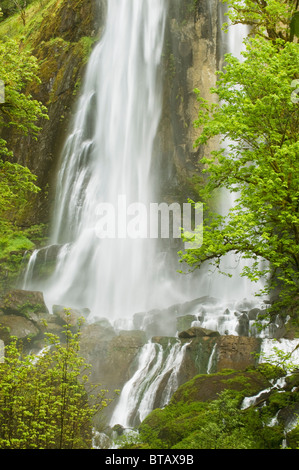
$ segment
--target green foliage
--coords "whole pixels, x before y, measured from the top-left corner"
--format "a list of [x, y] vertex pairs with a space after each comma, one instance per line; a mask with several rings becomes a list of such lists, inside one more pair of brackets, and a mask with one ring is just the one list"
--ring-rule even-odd
[[125, 444], [124, 448], [173, 449], [256, 449], [279, 448], [284, 435], [279, 428], [270, 428], [255, 409], [240, 410], [240, 400], [243, 395], [238, 392], [227, 389], [218, 395], [217, 399], [207, 403], [197, 402], [188, 403], [180, 402], [171, 404], [162, 410], [154, 410], [140, 426], [139, 433], [136, 437], [132, 435], [129, 441]]
[[[11, 127], [18, 133], [25, 135], [31, 134], [36, 137], [40, 129], [36, 124], [36, 121], [41, 118], [46, 118], [46, 108], [25, 91], [27, 86], [38, 79], [37, 74], [38, 67], [36, 58], [27, 51], [21, 51], [17, 42], [5, 36], [0, 42], [0, 57], [1, 67], [0, 78], [5, 86], [5, 98], [4, 102], [0, 104], [0, 128]], [[7, 147], [7, 143], [2, 137], [0, 139], [0, 229], [4, 229], [1, 225], [7, 225], [8, 222], [17, 223], [28, 202], [29, 193], [38, 193], [39, 189], [35, 184], [36, 178], [27, 168], [10, 161], [13, 156]]]
[[[0, 77], [5, 85], [5, 102], [0, 105], [0, 127], [12, 127], [23, 135], [30, 133], [36, 136], [40, 129], [35, 122], [40, 118], [47, 118], [46, 109], [41, 103], [33, 99], [31, 95], [25, 92], [27, 85], [35, 81], [39, 82], [38, 74], [38, 65], [37, 60], [28, 50], [23, 50], [16, 41], [7, 37], [3, 37], [0, 42], [0, 54], [1, 68]], [[5, 144], [1, 141], [2, 149]]]
[[271, 370], [275, 373], [285, 375], [296, 370], [298, 365], [295, 361], [294, 356], [295, 351], [299, 349], [299, 345], [295, 346], [293, 350], [289, 351], [285, 351], [279, 348], [279, 340], [273, 340], [275, 345], [277, 342], [277, 346], [273, 346], [271, 354], [259, 354], [259, 361], [262, 362], [262, 366], [267, 374], [267, 368], [270, 375]]
[[238, 395], [227, 390], [219, 395], [218, 399], [210, 403], [206, 411], [201, 424], [198, 429], [190, 434], [184, 439], [172, 448], [188, 449], [192, 448], [203, 449], [247, 449], [256, 448], [254, 436], [250, 434], [249, 429], [246, 429], [244, 415], [238, 407], [239, 401]]
[[0, 160], [0, 187], [1, 191], [0, 196], [0, 224], [5, 221], [18, 222], [28, 203], [28, 197], [30, 193], [37, 193], [40, 189], [35, 185], [36, 178], [30, 171], [29, 169], [18, 164]]
[[26, 7], [35, 2], [37, 0], [2, 0], [1, 2], [1, 6], [3, 13], [3, 17], [4, 19], [10, 16], [15, 14], [17, 12], [20, 14], [22, 22], [26, 21]]
[[229, 10], [227, 14], [230, 21], [224, 25], [224, 28], [231, 24], [246, 24], [251, 26], [251, 35], [257, 35], [270, 40], [282, 39], [285, 41], [293, 41], [295, 36], [298, 36], [298, 28], [297, 19], [298, 0], [222, 0], [223, 2], [228, 4]]
[[[210, 90], [219, 99], [218, 104], [210, 104], [200, 96], [200, 92], [196, 89], [200, 110], [195, 126], [202, 131], [195, 144], [205, 146], [211, 139], [221, 136], [222, 147], [202, 159], [208, 179], [206, 186], [199, 192], [206, 208], [201, 247], [181, 253], [181, 259], [194, 269], [200, 267], [206, 260], [219, 269], [222, 257], [230, 252], [236, 253], [240, 258], [252, 260], [252, 264], [244, 268], [242, 274], [254, 282], [267, 275], [266, 292], [273, 291], [279, 284], [280, 298], [276, 305], [277, 309], [288, 306], [288, 313], [297, 319], [299, 288], [299, 234], [298, 193], [299, 181], [298, 158], [299, 145], [298, 140], [299, 118], [298, 105], [291, 100], [292, 82], [298, 76], [299, 64], [299, 53], [297, 44], [280, 40], [273, 42], [260, 37], [247, 39], [244, 60], [240, 61], [231, 55], [227, 55], [224, 71], [218, 73], [217, 87]], [[217, 189], [225, 188], [237, 195], [235, 205], [226, 217], [213, 213], [209, 207], [209, 202]], [[260, 261], [265, 259], [268, 263], [261, 268]]]
[[[0, 253], [1, 289], [9, 279], [11, 274], [15, 274], [20, 264], [24, 251], [32, 248], [33, 244], [28, 238], [28, 234], [19, 228], [26, 216], [31, 195], [39, 192], [35, 177], [28, 168], [13, 162], [13, 155], [4, 139], [0, 136]], [[5, 96], [0, 105], [0, 129], [13, 128], [16, 134], [25, 135], [32, 134], [36, 139], [40, 129], [36, 122], [43, 118], [47, 118], [46, 109], [41, 103], [33, 99], [31, 95], [25, 89], [34, 82], [40, 82], [37, 75], [38, 67], [36, 58], [28, 51], [21, 49], [19, 44], [15, 40], [5, 37], [0, 40], [0, 61], [1, 65], [0, 78], [5, 88]]]
[[99, 385], [95, 386], [89, 383], [90, 368], [80, 355], [79, 333], [73, 334], [68, 323], [65, 327], [65, 343], [61, 344], [55, 335], [48, 335], [48, 347], [38, 356], [23, 356], [17, 345], [17, 338], [12, 338], [11, 342], [5, 349], [5, 362], [0, 365], [0, 449], [67, 449], [92, 448], [92, 420], [94, 416], [107, 406], [110, 400], [105, 399], [107, 391], [99, 389]]

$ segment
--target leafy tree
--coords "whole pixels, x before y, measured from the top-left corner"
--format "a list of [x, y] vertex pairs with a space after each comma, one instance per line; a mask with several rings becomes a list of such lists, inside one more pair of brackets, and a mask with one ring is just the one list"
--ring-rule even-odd
[[4, 18], [6, 18], [10, 16], [15, 14], [17, 12], [19, 13], [23, 24], [24, 26], [26, 23], [26, 7], [28, 6], [36, 0], [2, 0], [1, 5], [3, 13]]
[[22, 22], [25, 27], [26, 23], [26, 14], [27, 0], [12, 0], [13, 3], [17, 9], [19, 11]]
[[32, 81], [39, 81], [37, 59], [28, 51], [20, 48], [17, 42], [5, 36], [0, 42], [0, 61], [1, 65], [0, 74], [1, 85], [5, 92], [0, 101], [0, 226], [0, 257], [1, 261], [7, 258], [6, 247], [10, 245], [9, 240], [17, 236], [25, 242], [24, 247], [28, 247], [29, 240], [26, 241], [24, 235], [18, 227], [22, 221], [28, 207], [28, 201], [31, 194], [37, 193], [39, 189], [36, 184], [36, 178], [29, 169], [13, 161], [13, 154], [9, 149], [8, 144], [4, 138], [5, 128], [12, 128], [17, 133], [23, 135], [32, 134], [36, 139], [40, 129], [35, 122], [42, 118], [47, 118], [46, 109], [41, 103], [33, 99], [31, 95], [26, 92], [26, 88]]
[[[13, 127], [16, 131], [26, 135], [31, 132], [36, 137], [40, 129], [36, 124], [39, 118], [47, 118], [46, 109], [41, 103], [33, 99], [31, 95], [26, 92], [27, 85], [35, 81], [40, 83], [38, 76], [38, 66], [37, 59], [28, 50], [20, 48], [19, 44], [15, 40], [5, 37], [0, 42], [0, 53], [1, 67], [0, 76], [1, 80], [5, 85], [5, 98], [4, 102], [0, 104], [0, 127]], [[1, 152], [6, 154], [5, 142], [1, 141]]]
[[246, 24], [251, 26], [251, 35], [258, 35], [271, 40], [282, 39], [285, 41], [293, 41], [294, 37], [298, 35], [297, 25], [299, 0], [246, 0], [242, 1], [238, 0], [223, 0], [223, 2], [228, 4], [229, 10], [227, 15], [232, 24]]
[[[227, 55], [224, 70], [218, 73], [217, 87], [210, 90], [218, 99], [217, 104], [211, 104], [202, 98], [198, 89], [199, 116], [194, 125], [202, 131], [195, 144], [205, 146], [211, 139], [220, 138], [220, 146], [201, 160], [207, 180], [200, 192], [206, 210], [201, 247], [181, 253], [181, 259], [194, 269], [200, 267], [206, 260], [219, 269], [222, 257], [231, 252], [246, 260], [253, 262], [244, 268], [242, 274], [255, 281], [266, 275], [266, 292], [271, 293], [278, 285], [279, 294], [273, 314], [286, 305], [289, 313], [297, 320], [299, 292], [299, 179], [298, 158], [299, 150], [298, 133], [299, 125], [298, 104], [291, 99], [294, 80], [298, 79], [299, 61], [298, 43], [278, 39], [272, 42], [262, 36], [247, 39], [244, 60], [240, 61], [231, 55]], [[212, 212], [210, 200], [219, 188], [225, 188], [236, 195], [235, 205], [226, 217]], [[261, 267], [260, 260], [266, 260], [268, 265]], [[265, 2], [241, 2], [245, 4], [260, 4]]]
[[[35, 80], [39, 81], [37, 74], [38, 66], [36, 58], [25, 50], [20, 50], [19, 46], [16, 41], [5, 37], [0, 43], [0, 61], [1, 65], [0, 78], [5, 87], [5, 98], [0, 104], [0, 128], [5, 129], [11, 127], [18, 133], [25, 135], [31, 134], [37, 136], [40, 129], [36, 124], [38, 118], [46, 118], [46, 108], [39, 102], [33, 99], [31, 95], [25, 92], [26, 86]], [[25, 206], [30, 192], [36, 192], [39, 190], [35, 184], [36, 178], [27, 168], [12, 162], [12, 153], [8, 148], [7, 143], [0, 135], [0, 201], [1, 205], [0, 214], [0, 224], [9, 220], [13, 222], [17, 220], [19, 214]]]
[[54, 335], [48, 335], [48, 345], [39, 356], [28, 355], [23, 357], [16, 338], [11, 338], [11, 343], [5, 347], [5, 361], [0, 366], [0, 449], [75, 449], [92, 447], [92, 418], [110, 403], [106, 396], [107, 390], [99, 389], [100, 385], [94, 386], [89, 382], [90, 367], [80, 355], [80, 332], [73, 334], [68, 322], [65, 326], [65, 344], [60, 343], [59, 338]]

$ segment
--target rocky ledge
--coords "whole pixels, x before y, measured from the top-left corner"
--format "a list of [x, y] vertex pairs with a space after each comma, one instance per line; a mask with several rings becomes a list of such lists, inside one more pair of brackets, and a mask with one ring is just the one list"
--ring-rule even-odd
[[[121, 389], [124, 385], [136, 371], [138, 362], [138, 355], [145, 344], [149, 341], [161, 345], [166, 355], [170, 345], [178, 342], [186, 346], [184, 358], [178, 378], [179, 385], [191, 379], [197, 374], [206, 373], [208, 368], [215, 373], [224, 368], [242, 369], [255, 363], [254, 353], [259, 352], [260, 341], [252, 337], [224, 336], [215, 331], [204, 328], [191, 326], [195, 317], [187, 314], [190, 304], [183, 306], [174, 306], [164, 311], [156, 311], [143, 314], [136, 314], [134, 321], [134, 330], [129, 331], [116, 329], [107, 319], [103, 318], [91, 323], [87, 321], [80, 326], [81, 330], [80, 349], [83, 356], [92, 366], [92, 381], [100, 383], [109, 390]], [[63, 342], [63, 332], [66, 321], [66, 314], [65, 307], [57, 305], [53, 307], [53, 311], [49, 312], [41, 292], [26, 291], [15, 289], [6, 293], [0, 302], [0, 346], [9, 342], [11, 336], [15, 336], [21, 341], [25, 352], [36, 353], [42, 349], [45, 344], [45, 333], [53, 333], [59, 336]], [[89, 310], [85, 309], [80, 310], [68, 309], [68, 319], [73, 331], [77, 331], [80, 318], [88, 318]], [[143, 318], [146, 318], [147, 327], [144, 327]], [[217, 349], [217, 354], [212, 353]], [[171, 332], [166, 334], [167, 330]]]

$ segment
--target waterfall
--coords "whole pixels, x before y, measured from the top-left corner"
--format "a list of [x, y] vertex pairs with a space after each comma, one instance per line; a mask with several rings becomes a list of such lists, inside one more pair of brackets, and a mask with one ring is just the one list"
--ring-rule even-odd
[[158, 240], [153, 238], [127, 236], [127, 222], [131, 224], [131, 231], [144, 222], [138, 209], [146, 207], [156, 198], [154, 193], [155, 177], [151, 172], [152, 160], [159, 157], [155, 142], [161, 114], [162, 98], [161, 61], [168, 1], [162, 0], [145, 0], [131, 1], [109, 0], [105, 30], [101, 39], [94, 49], [89, 61], [84, 84], [71, 130], [64, 146], [58, 178], [50, 244], [60, 247], [55, 270], [50, 278], [42, 280], [41, 276], [33, 276], [35, 253], [30, 261], [23, 288], [43, 291], [47, 305], [58, 304], [76, 308], [90, 308], [92, 318], [105, 316], [111, 319], [129, 317], [134, 313], [152, 308], [166, 307], [184, 297], [184, 281], [174, 268], [168, 277], [165, 253], [159, 251]]
[[[29, 290], [42, 290], [50, 312], [54, 303], [75, 309], [88, 308], [91, 312], [89, 320], [105, 317], [114, 322], [120, 320], [129, 324], [134, 313], [169, 307], [176, 303], [196, 298], [197, 292], [220, 298], [218, 314], [220, 319], [230, 300], [231, 307], [228, 331], [236, 335], [236, 318], [237, 304], [244, 298], [253, 299], [257, 286], [240, 277], [240, 266], [235, 266], [234, 254], [223, 259], [226, 268], [231, 266], [232, 280], [216, 273], [211, 275], [203, 271], [192, 278], [177, 273], [175, 263], [161, 247], [158, 240], [144, 236], [128, 237], [128, 215], [131, 227], [142, 226], [145, 217], [137, 209], [148, 207], [157, 197], [154, 190], [159, 178], [152, 169], [156, 160], [160, 157], [157, 142], [157, 134], [162, 108], [162, 82], [161, 65], [168, 5], [168, 1], [158, 0], [127, 1], [109, 0], [105, 29], [89, 60], [84, 83], [73, 122], [62, 152], [60, 168], [57, 179], [50, 244], [57, 252], [54, 272], [50, 276], [39, 273], [39, 253], [35, 252], [29, 261], [22, 288]], [[228, 50], [239, 56], [245, 32], [243, 25], [230, 30]], [[227, 211], [233, 203], [231, 193], [224, 193], [219, 210]]]
[[[55, 252], [55, 266], [52, 275], [39, 276], [38, 266], [41, 250], [34, 251], [24, 277], [23, 289], [42, 290], [50, 312], [54, 303], [70, 307], [91, 309], [90, 322], [104, 316], [118, 325], [132, 325], [132, 317], [136, 313], [165, 308], [204, 295], [220, 298], [216, 304], [209, 302], [188, 313], [195, 316], [194, 324], [217, 330], [224, 334], [238, 334], [238, 326], [244, 311], [257, 306], [254, 296], [257, 287], [246, 280], [240, 281], [240, 266], [235, 267], [234, 255], [224, 258], [224, 265], [232, 267], [233, 279], [228, 279], [214, 273], [211, 277], [203, 271], [195, 289], [189, 278], [180, 275], [168, 262], [167, 254], [160, 248], [159, 240], [143, 236], [140, 230], [146, 218], [141, 210], [157, 199], [154, 189], [157, 183], [153, 169], [155, 161], [160, 158], [157, 142], [157, 134], [162, 108], [162, 56], [168, 5], [168, 0], [109, 0], [105, 28], [101, 38], [94, 48], [88, 63], [84, 82], [71, 127], [63, 149], [56, 185], [56, 194], [49, 247], [42, 253]], [[176, 341], [170, 345], [166, 354], [160, 344], [149, 341], [141, 350], [136, 371], [124, 386], [110, 422], [111, 427], [117, 423], [129, 428], [134, 423], [143, 420], [156, 404], [158, 389], [160, 392], [159, 406], [164, 406], [178, 386], [178, 375], [187, 345]], [[242, 26], [232, 28], [229, 35], [229, 52], [239, 55], [245, 31]], [[234, 202], [231, 193], [223, 193], [219, 210], [227, 212]], [[215, 347], [211, 355], [208, 369], [210, 373], [216, 351]], [[132, 235], [128, 237], [128, 219]]]
[[110, 421], [110, 426], [114, 426], [115, 424], [119, 424], [128, 429], [138, 413], [138, 406], [140, 397], [156, 373], [156, 370], [160, 368], [162, 363], [162, 348], [149, 341], [143, 348], [140, 354], [137, 369], [135, 373], [125, 385], [122, 391], [120, 398]]
[[111, 427], [118, 424], [125, 428], [129, 428], [143, 421], [150, 412], [156, 407], [163, 407], [168, 403], [172, 395], [179, 386], [178, 377], [188, 343], [183, 345], [178, 340], [173, 344], [169, 344], [164, 352], [162, 345], [149, 341], [142, 349], [139, 356], [139, 361], [136, 372], [125, 385], [121, 393], [120, 398], [115, 409], [110, 422]]

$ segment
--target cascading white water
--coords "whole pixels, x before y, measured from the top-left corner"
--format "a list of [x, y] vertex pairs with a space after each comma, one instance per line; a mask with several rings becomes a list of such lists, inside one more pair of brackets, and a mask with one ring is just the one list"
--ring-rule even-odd
[[[162, 0], [145, 0], [131, 1], [109, 0], [105, 30], [101, 41], [95, 48], [89, 61], [84, 85], [71, 132], [65, 144], [57, 184], [57, 191], [51, 244], [61, 246], [54, 274], [43, 283], [32, 279], [34, 255], [29, 264], [24, 287], [43, 290], [47, 305], [59, 304], [71, 307], [86, 307], [90, 309], [93, 317], [105, 316], [111, 319], [128, 316], [147, 309], [168, 306], [180, 298], [179, 287], [173, 288], [172, 280], [181, 277], [174, 269], [171, 280], [165, 273], [167, 269], [161, 260], [156, 239], [135, 239], [127, 236], [125, 222], [127, 208], [131, 204], [142, 204], [146, 207], [153, 199], [151, 167], [157, 130], [162, 107], [160, 69], [168, 1]], [[102, 239], [97, 225], [104, 203], [115, 211], [116, 229], [115, 237]]]
[[[84, 85], [71, 131], [65, 144], [58, 179], [51, 245], [60, 246], [54, 274], [44, 282], [37, 281], [33, 275], [38, 252], [32, 255], [25, 277], [24, 288], [43, 290], [48, 305], [61, 304], [70, 307], [88, 307], [92, 313], [92, 319], [103, 316], [113, 320], [120, 317], [132, 318], [133, 313], [167, 307], [179, 301], [189, 300], [185, 287], [189, 281], [174, 272], [169, 277], [159, 252], [157, 240], [124, 238], [122, 234], [111, 239], [101, 239], [96, 229], [100, 203], [109, 204], [120, 212], [116, 214], [120, 229], [123, 229], [122, 219], [130, 202], [148, 204], [156, 198], [153, 193], [154, 181], [151, 166], [155, 152], [155, 141], [161, 113], [162, 93], [160, 70], [168, 0], [109, 0], [105, 30], [102, 39], [95, 47], [88, 64]], [[132, 413], [143, 419], [153, 406], [154, 393], [163, 378], [170, 374], [168, 385], [165, 389], [165, 404], [177, 385], [176, 378], [185, 350], [179, 343], [174, 345], [166, 359], [159, 345], [150, 342], [141, 350], [139, 368], [124, 387], [110, 424], [129, 426]], [[216, 306], [208, 302], [204, 311], [188, 312], [198, 317], [201, 313], [200, 326], [218, 330], [223, 334], [237, 334], [238, 318], [234, 312], [242, 313], [241, 299], [252, 296], [256, 287], [240, 281], [240, 269], [232, 269], [233, 279], [215, 275], [210, 277], [204, 274], [192, 296], [211, 295], [221, 300]], [[239, 56], [244, 31], [235, 26], [229, 34], [230, 42], [229, 51]], [[222, 210], [226, 211], [234, 204], [230, 193], [222, 197]], [[233, 256], [223, 261], [233, 265]], [[214, 348], [209, 365], [210, 370], [216, 349]]]
[[[105, 30], [102, 38], [95, 48], [89, 61], [84, 85], [71, 131], [64, 146], [60, 171], [58, 176], [51, 245], [60, 246], [53, 275], [44, 281], [33, 276], [36, 261], [38, 257], [36, 251], [32, 256], [26, 272], [23, 288], [43, 291], [47, 305], [59, 304], [77, 308], [88, 308], [92, 311], [90, 319], [105, 316], [111, 320], [128, 318], [128, 325], [134, 313], [155, 308], [163, 308], [175, 303], [188, 300], [204, 293], [219, 298], [219, 316], [226, 309], [225, 302], [232, 299], [238, 301], [246, 297], [253, 297], [256, 286], [240, 279], [240, 269], [232, 269], [233, 278], [229, 279], [216, 273], [211, 276], [203, 272], [197, 285], [181, 275], [171, 266], [169, 271], [157, 241], [152, 239], [133, 239], [124, 236], [122, 223], [129, 203], [142, 203], [146, 206], [156, 198], [153, 192], [156, 177], [151, 172], [152, 158], [159, 158], [155, 151], [155, 140], [161, 114], [162, 98], [162, 87], [160, 69], [168, 1], [158, 0], [127, 1], [109, 0]], [[112, 205], [119, 226], [115, 238], [101, 239], [97, 230], [99, 207], [103, 203]], [[229, 34], [229, 51], [239, 56], [245, 31], [234, 26]], [[232, 205], [231, 194], [225, 194], [222, 199], [223, 210], [227, 210]], [[224, 259], [225, 264], [234, 265], [233, 255]], [[232, 318], [230, 331], [235, 332], [235, 318]]]
[[64, 304], [87, 306], [96, 315], [125, 315], [144, 308], [149, 294], [148, 289], [153, 271], [144, 267], [150, 265], [153, 258], [153, 243], [144, 248], [145, 240], [118, 239], [100, 240], [95, 234], [95, 225], [97, 206], [100, 202], [110, 203], [116, 208], [119, 195], [125, 195], [128, 205], [132, 202], [149, 202], [151, 196], [149, 183], [152, 152], [161, 110], [158, 70], [162, 51], [166, 9], [162, 0], [130, 2], [110, 0], [108, 6], [106, 29], [103, 38], [91, 57], [73, 131], [66, 144], [63, 165], [59, 175], [57, 205], [54, 227], [54, 242], [72, 242], [53, 275], [54, 281], [45, 295], [50, 299], [59, 299]]
[[143, 421], [148, 414], [154, 409], [157, 396], [159, 392], [159, 387], [165, 380], [157, 406], [162, 407], [168, 403], [172, 395], [178, 387], [178, 376], [180, 369], [188, 343], [183, 345], [178, 341], [168, 347], [169, 351], [164, 352], [163, 347], [159, 344], [149, 341], [143, 348], [140, 353], [138, 366], [136, 372], [126, 384], [123, 389], [119, 400], [110, 421], [110, 426], [112, 427], [117, 424], [121, 425], [125, 428], [129, 428], [135, 424]]

